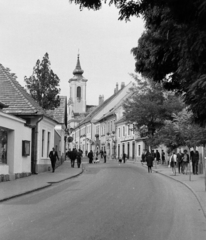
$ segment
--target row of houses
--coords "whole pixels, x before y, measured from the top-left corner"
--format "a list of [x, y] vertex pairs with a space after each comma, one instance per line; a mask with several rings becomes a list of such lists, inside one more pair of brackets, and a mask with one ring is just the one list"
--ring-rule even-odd
[[60, 107], [59, 107], [53, 111], [44, 111], [38, 104], [17, 81], [14, 75], [9, 72], [11, 71], [0, 64], [0, 169], [1, 181], [8, 180], [12, 180], [17, 178], [39, 173], [44, 171], [48, 171], [50, 166], [49, 152], [51, 151], [52, 147], [55, 147], [61, 160], [61, 164], [64, 161], [66, 145], [65, 138], [65, 130], [67, 127], [67, 97], [62, 96]]
[[73, 119], [70, 120], [69, 123], [73, 140], [70, 144], [69, 148], [77, 148], [82, 150], [85, 155], [91, 150], [95, 152], [102, 150], [107, 152], [108, 158], [121, 158], [123, 153], [126, 153], [127, 157], [134, 160], [139, 160], [145, 147], [143, 142], [138, 133], [134, 131], [133, 124], [127, 124], [123, 115], [123, 104], [126, 99], [130, 97], [132, 93], [130, 90], [133, 86], [133, 83], [131, 82], [125, 86], [123, 81], [119, 90], [117, 83], [115, 88], [114, 93], [111, 97], [104, 101], [101, 95], [99, 97], [99, 105], [85, 117], [80, 121], [78, 122]]

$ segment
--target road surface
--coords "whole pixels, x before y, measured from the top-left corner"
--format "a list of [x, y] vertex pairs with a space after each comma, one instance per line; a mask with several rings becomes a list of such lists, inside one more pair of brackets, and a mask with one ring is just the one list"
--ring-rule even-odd
[[206, 226], [205, 219], [196, 199], [192, 193], [184, 186], [159, 174], [155, 173], [149, 174], [143, 166], [136, 164], [118, 164], [116, 161], [111, 163], [87, 165], [85, 171], [80, 177], [57, 184], [50, 188], [14, 199], [0, 204], [0, 239], [3, 240], [138, 240], [206, 240]]

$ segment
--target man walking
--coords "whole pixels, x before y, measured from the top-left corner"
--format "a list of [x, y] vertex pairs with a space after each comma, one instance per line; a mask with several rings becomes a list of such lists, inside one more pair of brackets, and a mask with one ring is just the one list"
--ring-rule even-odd
[[158, 150], [156, 150], [156, 158], [157, 164], [159, 164], [160, 158], [160, 154]]
[[123, 158], [122, 156], [123, 159], [124, 164], [126, 161], [126, 155], [127, 154], [123, 153]]
[[75, 161], [77, 155], [76, 151], [77, 152], [75, 148], [74, 147], [70, 154], [71, 165], [72, 169], [73, 167], [74, 169]]
[[165, 163], [165, 153], [163, 149], [161, 154], [162, 162], [163, 166]]
[[52, 171], [55, 172], [55, 169], [56, 159], [60, 160], [59, 159], [57, 152], [56, 153], [55, 148], [53, 148], [51, 152], [50, 150], [49, 157], [51, 161]]
[[148, 173], [152, 173], [152, 169], [153, 165], [154, 157], [150, 152], [147, 152], [146, 156], [146, 160], [148, 168]]
[[106, 162], [106, 157], [107, 155], [105, 150], [103, 153], [104, 161], [105, 164]]
[[177, 155], [177, 161], [178, 173], [180, 174], [182, 170], [182, 161], [183, 155], [180, 149], [179, 152]]
[[199, 152], [196, 150], [195, 149], [194, 156], [194, 174], [198, 174], [198, 170], [199, 158]]
[[80, 168], [82, 155], [82, 151], [80, 148], [78, 152], [77, 150], [77, 157], [76, 155], [77, 160], [77, 164], [78, 168]]
[[89, 153], [88, 152], [89, 163], [92, 164], [93, 160], [93, 151], [91, 149]]

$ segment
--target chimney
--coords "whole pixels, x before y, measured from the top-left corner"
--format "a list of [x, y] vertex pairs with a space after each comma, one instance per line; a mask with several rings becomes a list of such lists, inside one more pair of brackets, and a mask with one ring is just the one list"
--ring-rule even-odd
[[118, 83], [116, 83], [116, 92], [118, 92]]
[[125, 83], [123, 81], [121, 84], [121, 88], [122, 90], [125, 86]]
[[104, 101], [104, 96], [103, 95], [99, 95], [99, 105], [101, 105]]

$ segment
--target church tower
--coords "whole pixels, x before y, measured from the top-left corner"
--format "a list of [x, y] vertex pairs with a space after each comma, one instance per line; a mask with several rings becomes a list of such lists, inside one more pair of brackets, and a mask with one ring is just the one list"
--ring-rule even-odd
[[73, 76], [70, 80], [69, 78], [69, 86], [70, 88], [68, 106], [68, 119], [74, 118], [75, 116], [86, 112], [86, 85], [87, 79], [84, 78], [82, 74], [85, 72], [81, 69], [81, 67], [79, 58], [79, 54], [78, 54], [76, 67], [73, 72]]

